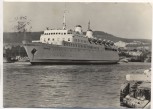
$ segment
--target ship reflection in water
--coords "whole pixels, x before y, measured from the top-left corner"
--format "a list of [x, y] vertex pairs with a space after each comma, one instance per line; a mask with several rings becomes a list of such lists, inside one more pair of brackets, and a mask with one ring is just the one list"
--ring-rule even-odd
[[120, 107], [120, 88], [121, 84], [125, 81], [125, 75], [131, 73], [143, 73], [144, 69], [147, 69], [151, 67], [151, 64], [147, 63], [126, 63], [111, 65], [69, 65], [63, 66], [65, 65], [41, 66], [33, 66], [29, 63], [5, 63], [4, 66], [4, 107], [91, 107]]

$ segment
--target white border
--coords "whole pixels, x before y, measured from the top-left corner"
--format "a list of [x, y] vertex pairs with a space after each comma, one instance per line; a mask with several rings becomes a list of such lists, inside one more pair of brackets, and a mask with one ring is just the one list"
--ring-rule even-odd
[[[125, 1], [121, 0], [106, 0], [108, 1], [104, 0], [3, 0], [3, 1], [1, 0], [0, 3], [0, 61], [1, 59], [0, 64], [0, 73], [1, 71], [0, 76], [0, 108], [3, 108], [3, 36], [2, 38], [3, 34], [3, 2], [125, 2], [140, 3], [140, 2], [143, 3], [150, 3], [150, 4], [152, 7], [153, 8], [153, 0], [123, 0]], [[153, 86], [152, 81], [151, 82], [151, 92], [153, 92], [152, 90]], [[151, 98], [153, 101], [153, 93], [151, 93]], [[152, 21], [153, 19], [153, 9], [152, 10]], [[153, 102], [151, 102], [151, 107], [153, 107]], [[152, 59], [152, 61], [151, 68], [153, 64], [153, 58]], [[153, 78], [153, 74], [151, 74], [151, 78]], [[152, 47], [152, 51], [153, 51], [153, 45]], [[152, 56], [153, 57], [153, 52], [152, 55]], [[153, 26], [153, 21], [152, 24]], [[152, 71], [153, 73], [153, 68]], [[14, 107], [13, 109], [15, 109]], [[56, 109], [55, 107], [54, 109]], [[153, 31], [153, 28], [152, 29]]]
[[2, 107], [3, 109], [3, 2], [0, 2], [0, 61], [1, 59], [0, 64], [0, 73], [1, 71], [0, 76], [0, 109]]
[[132, 3], [136, 2], [134, 3], [139, 2], [146, 2], [150, 3], [153, 2], [153, 0], [2, 0], [5, 2], [134, 2]]

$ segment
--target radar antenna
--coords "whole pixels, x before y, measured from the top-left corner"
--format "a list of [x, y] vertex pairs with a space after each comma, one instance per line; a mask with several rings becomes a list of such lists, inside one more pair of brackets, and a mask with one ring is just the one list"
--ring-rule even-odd
[[90, 30], [90, 21], [89, 19], [88, 26], [88, 30]]

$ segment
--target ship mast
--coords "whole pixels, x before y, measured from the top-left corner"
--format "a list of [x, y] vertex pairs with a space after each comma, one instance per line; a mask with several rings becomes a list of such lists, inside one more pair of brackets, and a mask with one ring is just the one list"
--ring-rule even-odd
[[90, 21], [89, 19], [88, 26], [88, 30], [90, 30]]
[[63, 19], [63, 30], [67, 29], [66, 28], [66, 13], [65, 15], [66, 11], [65, 9]]

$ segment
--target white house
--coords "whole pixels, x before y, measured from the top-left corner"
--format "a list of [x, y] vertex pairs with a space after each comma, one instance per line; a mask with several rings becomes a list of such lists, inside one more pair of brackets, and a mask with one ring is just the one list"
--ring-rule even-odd
[[114, 44], [114, 45], [118, 47], [118, 48], [122, 47], [125, 48], [127, 44], [128, 43], [121, 41], [119, 41]]

